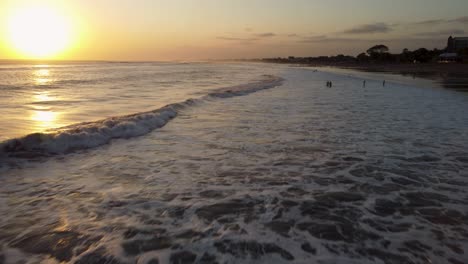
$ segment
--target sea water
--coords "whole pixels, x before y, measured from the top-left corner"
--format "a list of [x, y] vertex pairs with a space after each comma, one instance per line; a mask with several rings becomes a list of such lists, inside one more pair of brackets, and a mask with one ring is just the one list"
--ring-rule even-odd
[[[0, 263], [353, 263], [468, 263], [468, 94], [439, 88], [428, 84], [418, 85], [396, 77], [383, 86], [381, 77], [293, 67], [258, 64], [217, 64], [135, 64], [129, 65], [109, 64], [51, 67], [70, 80], [80, 78], [80, 82], [63, 84], [58, 80], [46, 87], [28, 82], [21, 71], [34, 71], [35, 67], [7, 70], [17, 86], [2, 80], [2, 111], [16, 114], [2, 116], [4, 139], [0, 159]], [[34, 111], [37, 105], [64, 116], [54, 120], [43, 129], [28, 122], [34, 122], [20, 111]], [[40, 91], [65, 102], [39, 103], [33, 96]], [[333, 88], [326, 87], [326, 81], [333, 81]]]

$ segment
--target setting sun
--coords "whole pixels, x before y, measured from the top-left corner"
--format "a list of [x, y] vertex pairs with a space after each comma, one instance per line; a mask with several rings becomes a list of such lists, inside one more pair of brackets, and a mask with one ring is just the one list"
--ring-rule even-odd
[[383, 264], [468, 264], [468, 63], [468, 0], [78, 0], [0, 0], [0, 264], [95, 264], [224, 263], [281, 264], [285, 263], [338, 264], [348, 263]]
[[44, 6], [37, 7], [29, 7], [18, 10], [12, 14], [8, 21], [8, 27], [9, 39], [13, 49], [21, 55], [26, 57], [35, 58], [50, 58], [55, 56], [69, 48], [72, 43], [72, 36], [71, 27], [67, 19], [55, 10]]

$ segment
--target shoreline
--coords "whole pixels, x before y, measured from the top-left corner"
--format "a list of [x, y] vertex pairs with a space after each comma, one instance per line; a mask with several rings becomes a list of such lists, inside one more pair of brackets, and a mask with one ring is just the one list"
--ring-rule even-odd
[[405, 76], [409, 76], [415, 78], [420, 78], [430, 80], [440, 85], [444, 88], [457, 90], [459, 91], [468, 92], [468, 64], [454, 63], [449, 63], [445, 64], [439, 63], [415, 64], [366, 64], [346, 63], [326, 64], [328, 63], [321, 64], [318, 63], [314, 64], [301, 65], [301, 66], [312, 67], [327, 67], [373, 73], [385, 73]]
[[468, 75], [468, 64], [452, 64], [448, 63], [444, 64], [440, 63], [420, 64], [353, 64], [331, 64], [327, 65], [321, 64], [311, 64], [307, 66], [315, 67], [326, 66], [349, 69], [359, 70], [369, 72], [382, 72], [404, 74], [411, 74], [433, 76], [438, 76], [436, 75], [444, 76], [448, 74], [463, 75]]

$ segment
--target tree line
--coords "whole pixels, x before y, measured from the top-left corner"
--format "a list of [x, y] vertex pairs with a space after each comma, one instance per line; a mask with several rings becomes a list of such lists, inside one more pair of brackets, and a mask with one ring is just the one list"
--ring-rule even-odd
[[[313, 64], [321, 64], [330, 65], [354, 63], [426, 63], [437, 62], [441, 54], [445, 52], [445, 49], [436, 49], [430, 50], [425, 48], [421, 48], [411, 51], [408, 49], [403, 49], [401, 53], [397, 54], [390, 53], [387, 46], [381, 44], [370, 47], [366, 52], [361, 53], [355, 57], [347, 55], [328, 56], [310, 57], [296, 57], [292, 56], [285, 58], [277, 57], [279, 58], [266, 58], [260, 60], [265, 62], [284, 63]], [[468, 49], [459, 51], [459, 55], [467, 62], [468, 54]]]
[[416, 50], [412, 51], [405, 48], [400, 54], [393, 54], [389, 52], [389, 48], [384, 45], [376, 45], [368, 49], [365, 53], [359, 54], [356, 58], [357, 62], [376, 62], [399, 63], [426, 63], [433, 62], [437, 61], [439, 57], [445, 50], [437, 49], [429, 50], [425, 48], [420, 48]]

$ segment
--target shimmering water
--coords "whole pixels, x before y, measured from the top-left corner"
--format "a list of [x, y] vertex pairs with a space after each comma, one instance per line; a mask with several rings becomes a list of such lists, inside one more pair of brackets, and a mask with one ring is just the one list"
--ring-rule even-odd
[[189, 98], [195, 98], [205, 94], [212, 89], [246, 83], [256, 80], [261, 74], [269, 71], [246, 64], [215, 64], [197, 63], [193, 64], [183, 63], [92, 63], [90, 64], [44, 65], [24, 65], [12, 64], [0, 65], [0, 110], [2, 114], [2, 128], [0, 132], [0, 141], [14, 137], [21, 136], [35, 132], [41, 132], [85, 121], [94, 121], [100, 119], [156, 109], [168, 104], [182, 101]]
[[[185, 107], [176, 109], [177, 116], [163, 127], [137, 137], [116, 139], [96, 148], [84, 149], [64, 155], [34, 156], [30, 159], [5, 157], [0, 179], [0, 227], [1, 261], [9, 263], [206, 263], [468, 263], [468, 95], [457, 92], [390, 81], [383, 88], [380, 80], [368, 79], [364, 89], [361, 77], [286, 67], [263, 69], [261, 65], [241, 65], [256, 68], [251, 80], [262, 80], [262, 74], [273, 74], [285, 80], [272, 85], [237, 86], [250, 93], [227, 92], [197, 100]], [[325, 87], [326, 80], [333, 80], [333, 88]]]

